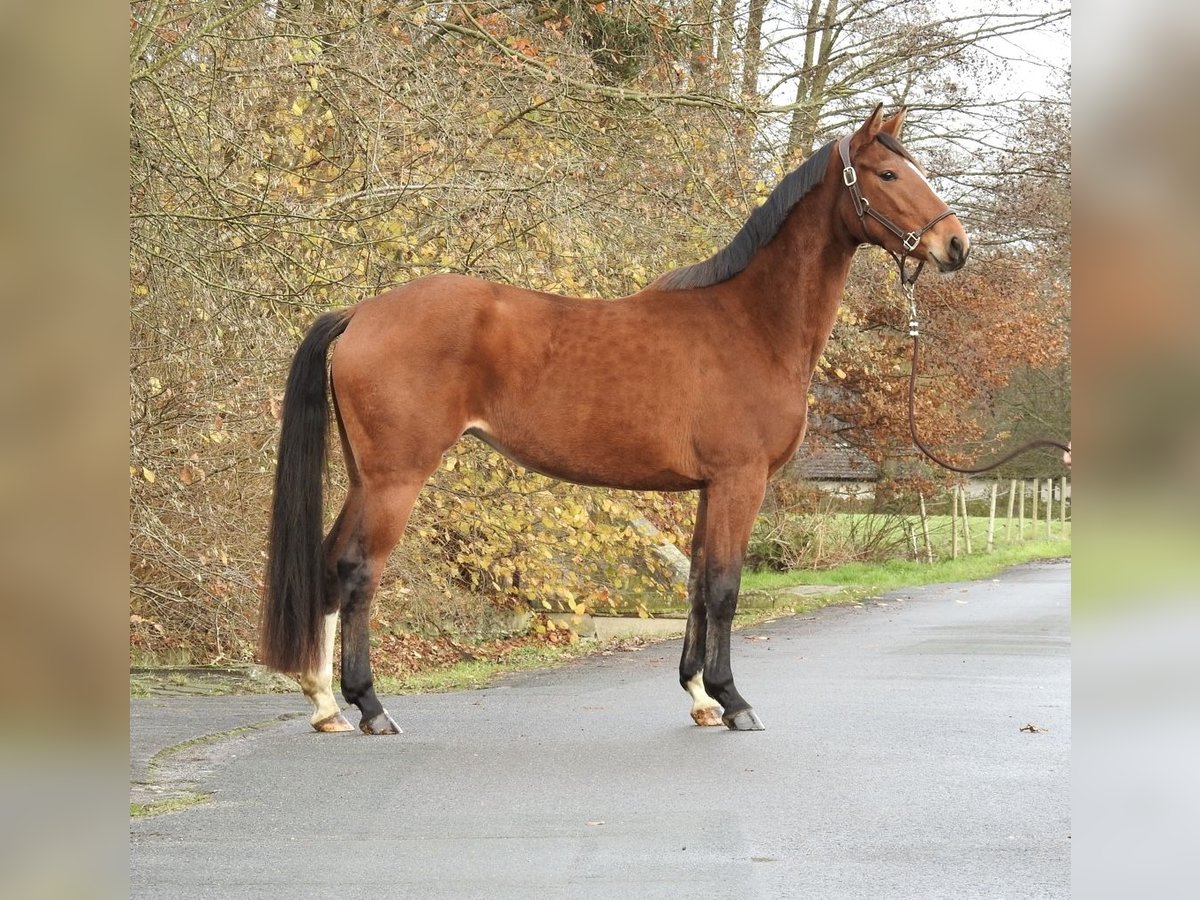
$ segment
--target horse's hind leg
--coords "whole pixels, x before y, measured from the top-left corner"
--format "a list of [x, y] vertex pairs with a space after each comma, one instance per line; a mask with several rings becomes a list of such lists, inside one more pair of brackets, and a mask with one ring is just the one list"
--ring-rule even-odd
[[704, 536], [706, 524], [707, 491], [702, 489], [700, 493], [695, 529], [693, 535], [688, 589], [689, 601], [689, 612], [679, 670], [681, 684], [692, 698], [691, 717], [698, 726], [715, 726], [722, 724], [719, 704], [704, 690], [703, 677], [707, 623], [705, 600], [706, 593]]
[[332, 661], [338, 612], [332, 612], [325, 615], [323, 626], [323, 647], [320, 665], [315, 672], [303, 673], [299, 676], [299, 682], [304, 693], [314, 705], [314, 712], [310, 720], [314, 729], [320, 732], [344, 732], [353, 730], [353, 726], [345, 719], [334, 696], [332, 688]]
[[323, 626], [322, 654], [316, 670], [299, 674], [300, 686], [315, 708], [310, 722], [318, 732], [340, 732], [353, 731], [353, 726], [343, 716], [332, 689], [333, 655], [338, 613], [342, 601], [343, 591], [337, 563], [338, 558], [344, 554], [352, 537], [360, 507], [359, 500], [361, 493], [353, 488], [325, 541], [326, 571], [324, 589], [326, 604]]
[[344, 699], [358, 707], [362, 714], [360, 729], [367, 734], [398, 734], [400, 728], [382, 706], [375, 692], [369, 654], [369, 625], [371, 601], [378, 586], [388, 557], [406, 526], [412, 507], [425, 478], [420, 476], [381, 488], [373, 485], [366, 491], [359, 531], [338, 566], [344, 590], [341, 612], [342, 637], [341, 681]]

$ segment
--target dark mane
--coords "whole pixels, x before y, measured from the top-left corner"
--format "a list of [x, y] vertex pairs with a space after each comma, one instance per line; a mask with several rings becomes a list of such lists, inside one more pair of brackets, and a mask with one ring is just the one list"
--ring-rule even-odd
[[828, 168], [828, 160], [834, 145], [832, 141], [817, 150], [811, 157], [781, 180], [762, 205], [754, 209], [745, 223], [729, 244], [705, 261], [670, 271], [657, 280], [656, 287], [668, 290], [686, 289], [716, 284], [727, 280], [743, 270], [757, 251], [771, 241], [796, 203], [824, 179]]

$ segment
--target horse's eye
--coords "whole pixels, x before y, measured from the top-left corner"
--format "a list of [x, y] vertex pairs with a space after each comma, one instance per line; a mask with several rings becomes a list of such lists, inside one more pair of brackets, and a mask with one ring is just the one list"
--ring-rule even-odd
[[889, 170], [884, 171], [880, 172], [879, 176], [882, 180], [887, 181], [892, 181], [896, 179], [896, 175], [893, 171]]

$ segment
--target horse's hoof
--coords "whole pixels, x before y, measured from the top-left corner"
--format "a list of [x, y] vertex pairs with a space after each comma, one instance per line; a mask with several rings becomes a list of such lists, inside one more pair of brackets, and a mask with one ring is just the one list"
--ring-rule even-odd
[[718, 726], [723, 724], [720, 716], [719, 707], [709, 707], [691, 710], [691, 716], [697, 726]]
[[401, 729], [386, 711], [382, 712], [370, 720], [363, 719], [360, 724], [360, 728], [366, 735], [390, 735], [403, 733]]
[[730, 730], [741, 731], [760, 731], [766, 729], [754, 711], [750, 707], [733, 714], [727, 714], [722, 717], [722, 721]]
[[316, 731], [323, 733], [331, 733], [353, 731], [353, 727], [340, 711], [311, 724]]

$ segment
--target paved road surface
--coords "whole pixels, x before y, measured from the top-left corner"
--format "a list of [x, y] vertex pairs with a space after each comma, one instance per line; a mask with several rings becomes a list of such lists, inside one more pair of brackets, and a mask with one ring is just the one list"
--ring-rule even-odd
[[171, 755], [152, 775], [160, 790], [192, 781], [213, 800], [180, 812], [131, 822], [131, 886], [133, 897], [300, 897], [361, 896], [432, 898], [1027, 898], [1069, 896], [1070, 615], [1068, 562], [1014, 568], [997, 581], [906, 589], [855, 609], [836, 609], [734, 633], [734, 664], [739, 686], [768, 726], [764, 733], [736, 733], [691, 725], [686, 694], [675, 683], [679, 641], [581, 661], [557, 670], [517, 676], [486, 690], [385, 700], [406, 733], [394, 738], [312, 734], [305, 718], [276, 718], [304, 711], [302, 696], [153, 699], [132, 702], [131, 778], [143, 780], [152, 753], [185, 739], [260, 722], [262, 727]]

